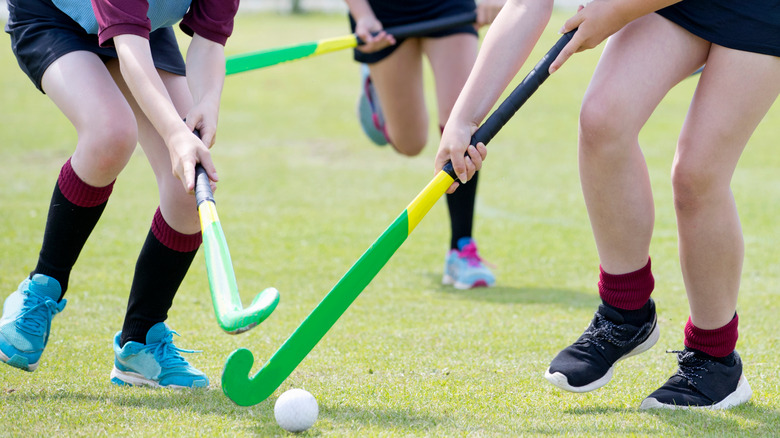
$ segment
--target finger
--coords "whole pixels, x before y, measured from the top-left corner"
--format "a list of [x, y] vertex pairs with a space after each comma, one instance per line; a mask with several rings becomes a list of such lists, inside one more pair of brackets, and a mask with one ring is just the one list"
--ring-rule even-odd
[[466, 183], [468, 179], [467, 174], [467, 170], [465, 160], [465, 158], [462, 153], [455, 152], [454, 154], [451, 154], [450, 159], [452, 163], [454, 171], [458, 178], [462, 183]]
[[220, 180], [218, 175], [216, 168], [213, 163], [210, 153], [206, 151], [199, 155], [200, 163], [205, 170], [210, 180], [215, 182]]
[[447, 189], [446, 193], [450, 194], [454, 193], [457, 188], [458, 188], [460, 184], [456, 181], [451, 184], [451, 186]]
[[209, 127], [204, 127], [199, 129], [201, 136], [200, 138], [205, 146], [210, 149], [213, 145], [215, 141], [215, 137], [216, 133], [214, 129]]
[[482, 160], [485, 160], [487, 155], [487, 149], [484, 143], [480, 142], [476, 145], [476, 148], [480, 155]]
[[185, 189], [188, 193], [193, 194], [195, 186], [195, 163], [183, 163], [182, 174], [180, 177]]
[[581, 11], [585, 8], [582, 5], [578, 10], [578, 12], [566, 21], [559, 31], [560, 34], [564, 34], [579, 27], [584, 20], [584, 15]]
[[379, 31], [371, 34], [371, 42], [380, 42], [386, 39], [388, 35], [385, 30], [381, 30]]
[[548, 71], [551, 75], [560, 68], [573, 54], [577, 52], [581, 44], [576, 33], [573, 38], [569, 42], [561, 51], [556, 58], [551, 64]]
[[448, 160], [448, 155], [442, 155], [440, 152], [435, 158], [434, 167], [435, 165], [434, 174], [438, 174], [442, 169]]
[[369, 43], [372, 37], [371, 33], [366, 29], [364, 28], [360, 28], [356, 29], [355, 34], [358, 36], [362, 43], [360, 46], [364, 46], [365, 44]]
[[468, 150], [469, 156], [475, 167], [477, 171], [481, 169], [482, 165], [482, 158], [479, 152], [476, 147], [472, 146], [470, 146]]

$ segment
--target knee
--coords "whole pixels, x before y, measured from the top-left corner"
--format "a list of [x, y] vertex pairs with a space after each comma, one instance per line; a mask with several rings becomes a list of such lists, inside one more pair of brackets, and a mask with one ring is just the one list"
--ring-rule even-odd
[[394, 148], [400, 153], [407, 156], [416, 156], [423, 150], [427, 142], [427, 133], [407, 133], [400, 134], [397, 139], [392, 134], [390, 137], [390, 141]]
[[696, 211], [705, 203], [706, 203], [712, 192], [717, 187], [716, 180], [716, 175], [714, 175], [703, 166], [689, 160], [682, 160], [677, 158], [672, 168], [672, 184], [674, 199], [675, 210], [679, 213], [684, 213]]
[[621, 115], [624, 110], [607, 96], [603, 96], [600, 92], [586, 96], [581, 107], [579, 119], [579, 140], [581, 152], [588, 154], [614, 153], [616, 147], [624, 146], [626, 141], [630, 136], [625, 121]]
[[119, 172], [128, 162], [138, 142], [138, 132], [134, 117], [125, 117], [115, 118], [109, 117], [100, 117], [90, 123], [90, 127], [79, 132], [79, 146], [89, 153], [94, 166], [106, 172]]

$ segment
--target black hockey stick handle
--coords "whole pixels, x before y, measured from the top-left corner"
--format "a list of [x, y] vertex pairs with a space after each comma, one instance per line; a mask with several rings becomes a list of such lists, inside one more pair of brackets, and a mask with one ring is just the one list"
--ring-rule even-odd
[[[211, 188], [210, 181], [206, 171], [199, 162], [195, 164], [195, 175], [196, 179], [195, 184], [195, 189], [196, 205], [199, 206], [203, 202], [208, 201], [215, 203], [213, 192]], [[199, 139], [201, 136], [198, 129], [194, 129], [193, 132]]]
[[195, 167], [196, 177], [195, 189], [196, 205], [199, 205], [204, 202], [208, 201], [215, 203], [213, 192], [211, 188], [210, 181], [206, 171], [201, 164], [197, 163]]
[[[550, 75], [549, 67], [572, 38], [577, 29], [574, 29], [561, 36], [555, 44], [544, 56], [479, 128], [472, 136], [470, 144], [475, 145], [479, 143], [487, 144], [503, 127], [525, 103], [530, 97]], [[454, 179], [458, 181], [451, 162], [447, 162], [442, 169]]]
[[[387, 34], [393, 35], [397, 39], [430, 35], [436, 32], [468, 24], [476, 23], [477, 17], [476, 11], [472, 11], [426, 21], [391, 27], [384, 29]], [[364, 44], [363, 40], [356, 36], [358, 45]]]

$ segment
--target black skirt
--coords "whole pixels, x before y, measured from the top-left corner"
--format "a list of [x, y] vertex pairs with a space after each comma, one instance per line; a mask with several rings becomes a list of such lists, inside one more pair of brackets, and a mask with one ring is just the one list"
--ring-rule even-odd
[[[66, 54], [76, 51], [88, 51], [96, 54], [105, 60], [119, 57], [113, 47], [99, 47], [97, 35], [89, 34], [77, 23], [59, 9], [49, 0], [8, 0], [9, 17], [5, 29], [11, 36], [12, 49], [22, 70], [26, 73], [38, 89], [42, 91], [41, 80], [46, 69], [56, 60]], [[168, 27], [153, 31], [150, 35], [150, 44], [153, 60], [156, 68], [178, 75], [186, 75], [185, 63], [172, 28]]]
[[710, 42], [732, 49], [776, 56], [780, 56], [780, 0], [757, 0], [745, 1], [723, 0], [683, 0], [683, 1], [662, 9], [657, 13], [682, 27], [693, 34]]
[[[385, 29], [392, 27], [475, 11], [476, 5], [474, 0], [368, 0], [374, 13]], [[356, 49], [354, 51], [354, 59], [359, 62], [368, 64], [375, 63], [387, 57], [400, 46], [404, 39], [396, 39], [396, 44], [376, 52], [370, 53], [364, 53]], [[477, 31], [473, 25], [464, 25], [433, 33], [428, 36], [434, 38], [443, 37], [455, 34], [464, 33], [478, 35]], [[355, 30], [355, 24], [354, 17], [349, 16], [352, 32]]]

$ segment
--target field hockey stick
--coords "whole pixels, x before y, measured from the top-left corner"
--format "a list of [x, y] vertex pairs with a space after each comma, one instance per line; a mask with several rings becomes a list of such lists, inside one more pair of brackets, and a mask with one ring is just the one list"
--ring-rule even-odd
[[[252, 52], [245, 54], [231, 56], [226, 58], [226, 75], [262, 68], [285, 62], [306, 58], [350, 48], [363, 44], [362, 40], [354, 33], [340, 37], [320, 40], [294, 45]], [[425, 35], [459, 26], [476, 22], [476, 12], [469, 12], [416, 23], [388, 28], [383, 30], [398, 39]]]
[[[243, 348], [235, 350], [227, 359], [222, 373], [222, 388], [224, 393], [238, 405], [249, 406], [262, 402], [274, 392], [305, 358], [388, 261], [426, 214], [457, 178], [450, 162], [444, 167], [339, 281], [260, 370], [250, 379], [249, 374], [254, 361], [251, 351]], [[574, 30], [561, 37], [542, 59], [474, 134], [470, 143], [474, 145], [480, 142], [487, 144], [549, 76], [549, 66], [572, 37]]]
[[273, 312], [279, 302], [279, 292], [274, 288], [267, 288], [258, 294], [248, 308], [244, 309], [240, 298], [235, 275], [226, 240], [221, 226], [208, 176], [204, 168], [199, 163], [196, 167], [196, 182], [195, 193], [200, 220], [208, 278], [213, 306], [217, 321], [223, 330], [230, 334], [236, 334], [249, 330], [263, 321]]

